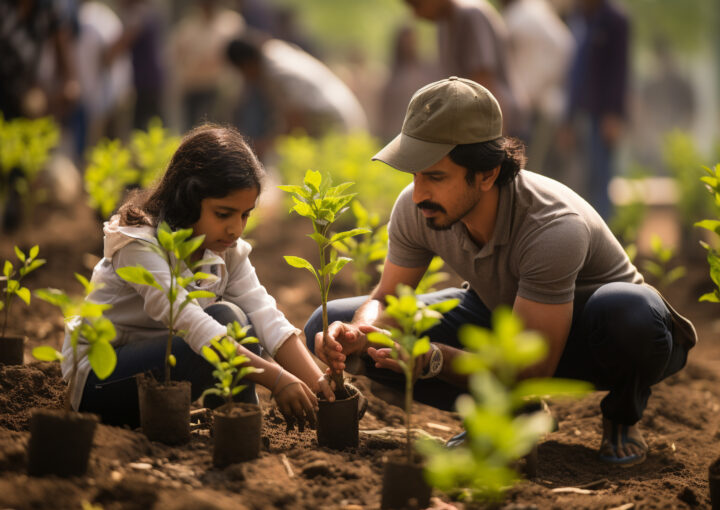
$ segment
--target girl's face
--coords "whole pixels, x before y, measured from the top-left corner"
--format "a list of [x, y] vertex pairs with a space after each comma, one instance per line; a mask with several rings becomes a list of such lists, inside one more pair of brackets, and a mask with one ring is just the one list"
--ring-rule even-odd
[[202, 256], [204, 249], [208, 249], [217, 253], [221, 253], [227, 249], [235, 246], [237, 240], [244, 231], [250, 212], [254, 209], [259, 192], [253, 188], [232, 190], [227, 196], [219, 198], [204, 198], [201, 203], [201, 212], [199, 220], [192, 225], [194, 235], [204, 234], [205, 238], [200, 250], [196, 252], [198, 256]]

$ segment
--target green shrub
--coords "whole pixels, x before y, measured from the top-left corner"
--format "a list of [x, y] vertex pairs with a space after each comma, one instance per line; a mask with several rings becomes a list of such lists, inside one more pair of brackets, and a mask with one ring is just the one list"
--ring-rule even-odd
[[26, 305], [30, 305], [31, 297], [30, 290], [21, 285], [21, 280], [28, 274], [46, 263], [45, 259], [38, 259], [39, 248], [36, 244], [29, 251], [27, 255], [16, 246], [14, 248], [19, 264], [17, 270], [10, 260], [5, 260], [3, 267], [3, 275], [0, 279], [0, 281], [4, 281], [3, 297], [0, 301], [0, 311], [3, 311], [3, 320], [2, 333], [0, 337], [4, 337], [9, 319], [10, 302], [13, 296], [19, 297]]
[[[715, 288], [712, 292], [706, 293], [700, 297], [699, 301], [720, 302], [720, 253], [717, 248], [720, 240], [720, 214], [716, 214], [716, 219], [707, 219], [697, 222], [696, 226], [707, 230], [714, 233], [715, 247], [703, 241], [700, 243], [707, 250], [707, 258], [709, 265], [709, 274]], [[706, 188], [711, 194], [715, 204], [720, 212], [720, 164], [716, 164], [713, 168], [703, 167], [707, 175], [703, 176], [701, 180], [706, 186]]]
[[453, 366], [458, 373], [467, 374], [470, 393], [459, 397], [456, 406], [467, 432], [467, 439], [463, 445], [450, 449], [429, 441], [420, 442], [419, 448], [428, 458], [426, 474], [430, 482], [441, 490], [452, 492], [461, 499], [478, 500], [498, 499], [519, 478], [511, 465], [531, 450], [540, 438], [551, 430], [552, 418], [542, 411], [531, 414], [517, 413], [527, 402], [550, 396], [583, 396], [593, 388], [585, 382], [551, 378], [516, 380], [520, 371], [544, 358], [547, 352], [547, 344], [539, 334], [524, 330], [522, 322], [506, 307], [498, 307], [492, 315], [492, 330], [472, 325], [463, 325], [458, 335], [467, 351], [456, 358]]

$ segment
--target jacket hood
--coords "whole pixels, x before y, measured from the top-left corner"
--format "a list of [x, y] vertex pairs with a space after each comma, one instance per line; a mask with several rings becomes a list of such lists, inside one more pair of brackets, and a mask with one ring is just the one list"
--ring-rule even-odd
[[107, 221], [104, 224], [103, 230], [104, 234], [104, 249], [103, 256], [106, 258], [112, 258], [117, 251], [127, 245], [136, 240], [141, 240], [155, 244], [159, 244], [155, 234], [155, 228], [150, 226], [120, 226], [120, 215], [114, 215]]

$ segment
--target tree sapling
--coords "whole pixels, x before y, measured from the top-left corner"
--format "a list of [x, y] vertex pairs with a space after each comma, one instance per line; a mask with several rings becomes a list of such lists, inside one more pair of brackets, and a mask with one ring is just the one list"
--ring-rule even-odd
[[31, 295], [29, 289], [21, 285], [21, 280], [29, 273], [46, 263], [44, 259], [38, 259], [39, 249], [36, 244], [26, 254], [16, 246], [14, 248], [16, 256], [20, 265], [16, 268], [11, 261], [5, 260], [3, 267], [3, 275], [0, 279], [6, 283], [3, 292], [3, 297], [0, 301], [0, 309], [3, 313], [2, 330], [0, 337], [0, 363], [15, 364], [23, 364], [23, 348], [24, 340], [23, 336], [13, 337], [5, 337], [9, 320], [10, 303], [13, 296], [20, 298], [26, 305], [30, 305]]
[[[298, 256], [284, 256], [286, 262], [293, 267], [306, 269], [312, 273], [318, 285], [321, 297], [323, 328], [323, 336], [326, 337], [328, 329], [327, 303], [330, 286], [335, 276], [351, 259], [347, 257], [337, 257], [336, 251], [332, 249], [333, 244], [354, 236], [371, 232], [365, 228], [356, 228], [331, 234], [330, 228], [339, 216], [346, 211], [355, 194], [343, 194], [354, 183], [348, 182], [332, 187], [330, 177], [324, 179], [318, 171], [308, 170], [305, 175], [303, 186], [291, 185], [280, 185], [280, 189], [292, 194], [294, 204], [291, 210], [312, 221], [313, 233], [308, 235], [317, 243], [319, 254], [319, 267], [317, 271], [310, 262]], [[335, 391], [340, 399], [347, 396], [341, 372], [333, 372], [332, 377], [335, 384]]]

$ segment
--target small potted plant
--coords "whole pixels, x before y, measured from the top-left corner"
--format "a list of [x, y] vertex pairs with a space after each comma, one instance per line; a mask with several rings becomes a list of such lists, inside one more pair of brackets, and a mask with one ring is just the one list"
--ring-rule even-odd
[[22, 287], [20, 282], [27, 274], [45, 264], [45, 260], [37, 258], [40, 249], [35, 244], [26, 256], [16, 245], [14, 248], [17, 259], [21, 265], [17, 268], [8, 260], [4, 261], [2, 281], [6, 284], [3, 290], [3, 298], [0, 302], [0, 309], [3, 313], [2, 332], [0, 336], [0, 365], [19, 365], [23, 364], [25, 337], [20, 335], [7, 335], [11, 298], [15, 295], [29, 306], [31, 299], [31, 294], [28, 288]]
[[424, 332], [439, 323], [442, 315], [457, 306], [459, 300], [453, 299], [429, 305], [418, 300], [412, 288], [404, 285], [398, 285], [397, 296], [390, 295], [386, 296], [387, 306], [384, 313], [394, 324], [386, 326], [389, 334], [382, 332], [368, 332], [368, 339], [371, 343], [391, 348], [391, 357], [396, 360], [405, 375], [404, 403], [406, 434], [405, 455], [397, 458], [388, 458], [384, 465], [382, 496], [382, 509], [395, 509], [411, 507], [424, 508], [428, 506], [432, 488], [426, 483], [423, 474], [423, 464], [419, 456], [414, 454], [411, 428], [413, 385], [415, 381], [415, 359], [430, 350], [430, 341], [428, 336], [423, 336]]
[[148, 244], [149, 248], [165, 260], [169, 268], [170, 278], [167, 288], [163, 288], [152, 273], [141, 265], [118, 268], [116, 273], [123, 279], [131, 283], [152, 286], [163, 292], [169, 302], [168, 335], [164, 360], [164, 380], [160, 384], [152, 375], [142, 374], [137, 377], [141, 426], [144, 434], [150, 439], [168, 444], [180, 444], [188, 441], [190, 437], [190, 418], [191, 386], [189, 381], [171, 381], [171, 369], [176, 363], [172, 350], [173, 337], [182, 334], [175, 326], [177, 317], [187, 305], [197, 298], [210, 298], [215, 296], [213, 292], [202, 290], [187, 292], [182, 300], [180, 290], [185, 288], [193, 281], [215, 278], [214, 276], [195, 270], [208, 262], [207, 260], [192, 261], [191, 256], [202, 244], [204, 236], [191, 237], [193, 229], [181, 229], [173, 232], [167, 223], [162, 222], [157, 229], [158, 245]]
[[[292, 256], [284, 256], [286, 262], [293, 267], [306, 269], [313, 274], [320, 289], [323, 326], [323, 335], [327, 336], [328, 326], [327, 303], [330, 286], [335, 276], [352, 259], [345, 257], [337, 257], [337, 253], [332, 249], [332, 245], [359, 234], [369, 233], [369, 229], [357, 228], [332, 234], [329, 230], [339, 215], [346, 211], [355, 194], [344, 193], [353, 183], [348, 182], [332, 187], [329, 178], [323, 179], [320, 172], [308, 170], [304, 178], [304, 186], [290, 185], [278, 186], [281, 190], [291, 193], [294, 204], [291, 210], [312, 220], [313, 233], [308, 235], [317, 243], [319, 255], [319, 268], [317, 269], [308, 261], [300, 257]], [[320, 397], [319, 406], [317, 435], [319, 445], [337, 449], [358, 446], [359, 395], [356, 389], [344, 383], [342, 372], [332, 372], [331, 377], [335, 384], [336, 400], [332, 403]]]
[[223, 467], [235, 463], [250, 460], [258, 457], [260, 449], [261, 439], [262, 413], [260, 407], [256, 404], [234, 402], [233, 397], [247, 387], [238, 383], [248, 375], [262, 370], [246, 365], [251, 360], [238, 352], [237, 344], [258, 343], [257, 337], [246, 337], [249, 326], [243, 327], [236, 321], [227, 325], [227, 335], [211, 340], [211, 346], [203, 346], [202, 353], [206, 360], [215, 367], [213, 374], [218, 381], [213, 388], [206, 389], [201, 396], [204, 401], [205, 395], [217, 395], [225, 400], [225, 404], [213, 411], [214, 420], [213, 425], [214, 439], [213, 462], [216, 467]]
[[[86, 352], [89, 364], [99, 379], [105, 379], [114, 371], [117, 359], [111, 342], [116, 336], [114, 324], [102, 315], [111, 305], [94, 303], [84, 300], [74, 300], [58, 289], [41, 289], [35, 292], [37, 297], [60, 308], [64, 316], [70, 336], [70, 353], [72, 365], [64, 400], [64, 409], [34, 409], [31, 415], [31, 434], [28, 446], [28, 473], [34, 475], [81, 476], [86, 472], [95, 429], [98, 420], [95, 414], [72, 412], [70, 401], [77, 381], [79, 358], [80, 336], [87, 343], [80, 346]], [[48, 345], [33, 348], [32, 355], [42, 361], [63, 361], [67, 357]], [[92, 292], [94, 285], [77, 273], [76, 278], [84, 285], [86, 297]]]

